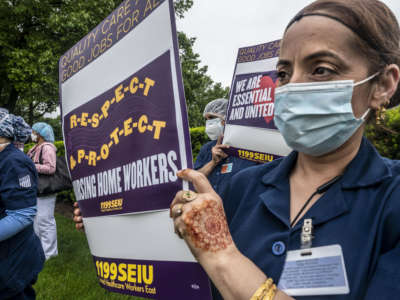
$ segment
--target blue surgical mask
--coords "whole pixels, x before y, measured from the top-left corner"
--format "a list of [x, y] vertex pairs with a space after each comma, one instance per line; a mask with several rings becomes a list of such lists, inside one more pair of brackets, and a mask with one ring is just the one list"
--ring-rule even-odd
[[275, 89], [275, 107], [274, 120], [275, 124], [280, 131], [288, 146], [297, 151], [314, 156], [320, 156], [331, 152], [335, 150], [345, 143], [356, 131], [361, 126], [369, 112], [369, 108], [361, 118], [356, 118], [353, 113], [351, 101], [354, 87], [362, 84], [374, 78], [379, 73], [377, 73], [357, 83], [351, 80], [303, 83], [290, 83]]

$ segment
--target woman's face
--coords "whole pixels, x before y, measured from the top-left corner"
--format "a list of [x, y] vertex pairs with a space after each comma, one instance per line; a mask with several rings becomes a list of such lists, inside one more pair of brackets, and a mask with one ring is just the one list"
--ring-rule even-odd
[[[354, 80], [354, 82], [360, 81], [373, 74], [368, 74], [368, 62], [355, 47], [355, 39], [358, 37], [352, 31], [340, 23], [326, 17], [318, 16], [307, 16], [292, 25], [286, 33], [282, 42], [280, 57], [277, 67], [278, 73], [278, 87], [290, 83], [296, 83], [341, 80]], [[371, 85], [369, 82], [354, 88], [352, 104], [354, 114], [358, 118], [364, 114], [368, 108], [371, 96]]]

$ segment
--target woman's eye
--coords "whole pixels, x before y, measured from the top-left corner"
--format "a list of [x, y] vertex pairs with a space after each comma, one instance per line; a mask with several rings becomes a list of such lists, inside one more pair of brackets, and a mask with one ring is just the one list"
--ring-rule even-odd
[[277, 75], [280, 81], [283, 81], [287, 79], [288, 75], [289, 74], [284, 71], [278, 71]]
[[332, 70], [325, 67], [318, 67], [314, 70], [313, 75], [319, 75], [321, 76], [334, 74], [336, 72]]

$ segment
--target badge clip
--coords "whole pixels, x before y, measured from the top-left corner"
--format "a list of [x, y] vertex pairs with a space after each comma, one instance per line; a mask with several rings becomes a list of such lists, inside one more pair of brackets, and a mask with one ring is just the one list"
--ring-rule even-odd
[[302, 227], [301, 240], [301, 249], [303, 249], [304, 250], [300, 252], [302, 256], [308, 255], [312, 255], [312, 251], [311, 250], [312, 246], [313, 232], [312, 220], [311, 218], [309, 219], [305, 219]]

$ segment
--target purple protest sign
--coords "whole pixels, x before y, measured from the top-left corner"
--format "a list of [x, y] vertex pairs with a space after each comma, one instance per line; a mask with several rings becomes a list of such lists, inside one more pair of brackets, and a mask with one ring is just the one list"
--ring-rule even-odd
[[274, 123], [274, 108], [275, 88], [277, 80], [276, 64], [278, 60], [280, 45], [280, 40], [272, 42], [239, 49], [235, 67], [235, 71], [232, 82], [225, 127], [223, 143], [232, 146], [227, 151], [229, 155], [235, 156], [244, 159], [263, 163], [268, 162], [288, 154], [290, 150], [280, 134]]
[[145, 67], [95, 98], [66, 115], [65, 139], [67, 155], [76, 196], [85, 217], [155, 210], [168, 208], [172, 198], [182, 184], [175, 174], [181, 167], [174, 100], [172, 92], [172, 82], [169, 50]]
[[252, 46], [240, 48], [238, 52], [238, 56], [236, 61], [237, 65], [245, 63], [266, 60], [277, 57], [279, 57], [280, 44], [280, 40], [270, 42]]
[[94, 258], [100, 285], [109, 291], [155, 299], [171, 299], [183, 296], [187, 299], [212, 299], [207, 275], [196, 261], [186, 244], [174, 234], [168, 208], [177, 191], [188, 188], [188, 183], [177, 179], [176, 171], [193, 166], [188, 123], [180, 65], [173, 5], [173, 0], [126, 0], [85, 37], [61, 57], [59, 64], [60, 103], [67, 162], [73, 182], [74, 191], [83, 215], [83, 221], [90, 250]]
[[276, 71], [271, 72], [236, 75], [233, 85], [234, 90], [231, 93], [231, 99], [228, 111], [227, 112], [227, 124], [231, 124], [249, 126], [254, 126], [264, 128], [276, 129], [273, 120], [275, 83], [277, 78]]
[[[110, 291], [154, 299], [179, 299], [202, 300], [207, 299], [210, 293], [209, 283], [206, 277], [193, 280], [194, 275], [202, 271], [201, 267], [198, 263], [184, 262], [134, 260], [118, 259], [102, 258], [94, 256], [96, 271], [101, 286]], [[173, 280], [163, 281], [162, 278], [173, 278]]]
[[229, 148], [225, 149], [224, 148], [224, 152], [230, 156], [234, 156], [238, 157], [242, 159], [248, 160], [260, 163], [265, 163], [270, 162], [281, 157], [283, 156], [281, 156], [272, 154], [264, 152], [248, 150], [243, 148], [241, 149], [234, 147], [230, 146]]

